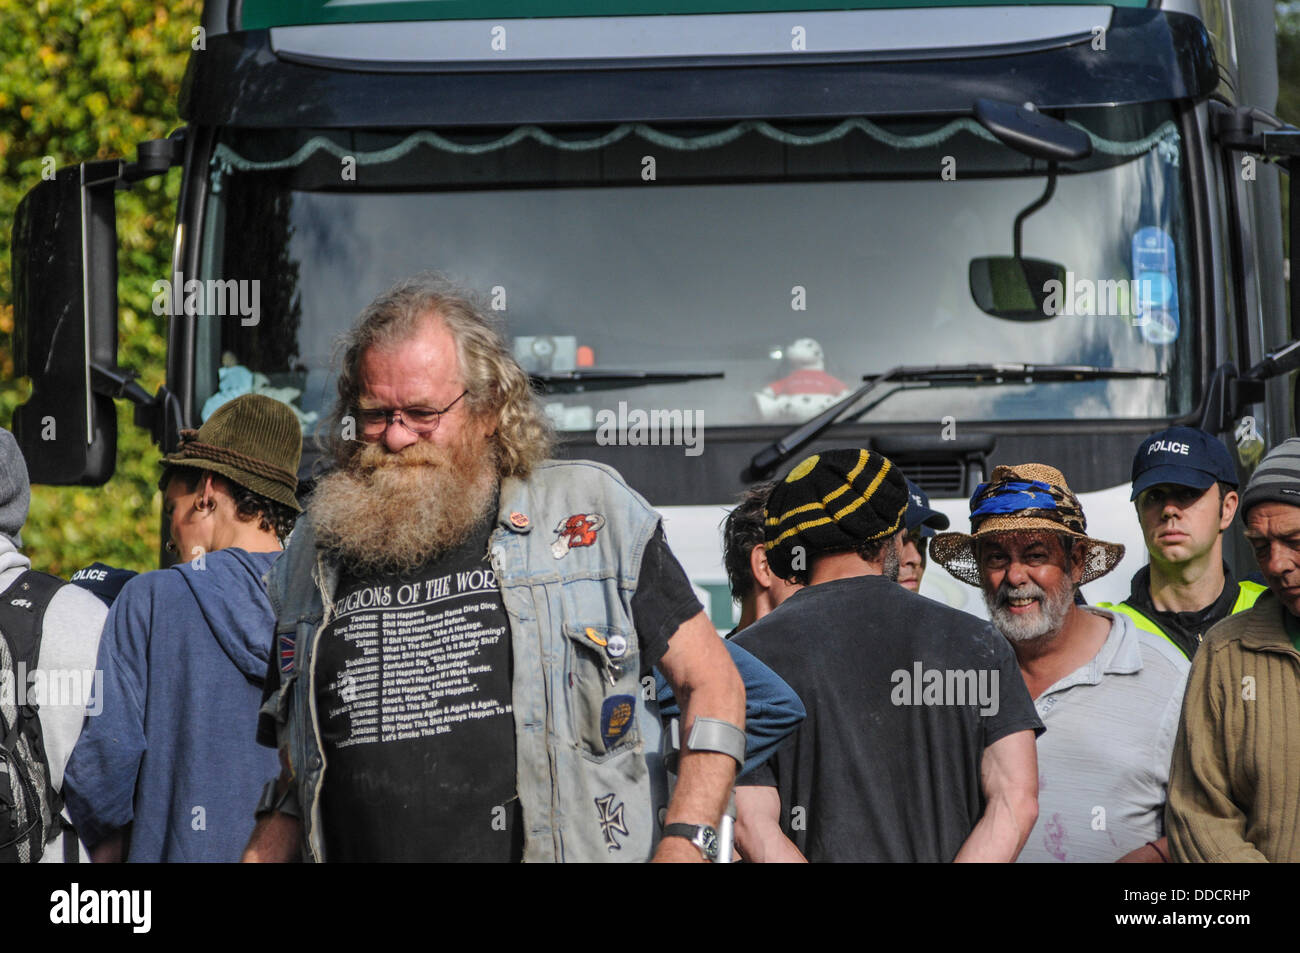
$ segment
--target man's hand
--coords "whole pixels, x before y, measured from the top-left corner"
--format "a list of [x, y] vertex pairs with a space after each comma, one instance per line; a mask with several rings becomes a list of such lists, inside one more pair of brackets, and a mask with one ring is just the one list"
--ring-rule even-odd
[[[659, 668], [672, 687], [682, 709], [680, 736], [685, 744], [696, 717], [715, 718], [743, 728], [745, 699], [743, 683], [722, 641], [705, 613], [701, 612], [683, 623], [670, 639], [668, 650], [660, 661]], [[683, 747], [679, 757], [678, 780], [664, 823], [682, 823], [717, 827], [728, 802], [737, 766], [729, 755], [706, 751], [693, 752]], [[658, 861], [701, 861], [700, 850], [682, 837], [662, 838], [654, 859]]]
[[1127, 853], [1115, 862], [1119, 863], [1165, 863], [1168, 855], [1168, 844], [1167, 837], [1162, 837], [1151, 844], [1146, 844]]

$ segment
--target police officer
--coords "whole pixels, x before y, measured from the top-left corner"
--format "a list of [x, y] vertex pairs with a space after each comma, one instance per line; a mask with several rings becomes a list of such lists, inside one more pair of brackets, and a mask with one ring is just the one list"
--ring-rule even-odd
[[899, 583], [913, 592], [918, 592], [926, 567], [926, 552], [929, 539], [935, 535], [936, 530], [948, 530], [950, 523], [947, 516], [930, 508], [928, 495], [912, 479], [906, 479], [909, 499], [904, 519], [907, 533], [901, 548], [900, 561]]
[[1237, 581], [1222, 557], [1223, 534], [1231, 524], [1238, 506], [1237, 475], [1228, 449], [1212, 435], [1191, 427], [1172, 427], [1148, 437], [1140, 446], [1132, 466], [1132, 496], [1151, 562], [1134, 575], [1129, 597], [1117, 605], [1101, 604], [1128, 614], [1141, 629], [1164, 636], [1191, 659], [1207, 629], [1227, 616], [1250, 608], [1265, 588], [1250, 581]]

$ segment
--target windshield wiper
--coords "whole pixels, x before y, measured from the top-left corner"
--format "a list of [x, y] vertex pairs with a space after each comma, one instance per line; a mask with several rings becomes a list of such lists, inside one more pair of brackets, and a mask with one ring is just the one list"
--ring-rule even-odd
[[864, 375], [865, 384], [821, 413], [790, 431], [754, 455], [742, 477], [747, 483], [763, 479], [802, 447], [838, 421], [845, 411], [882, 383], [918, 382], [933, 386], [986, 386], [1012, 383], [1084, 381], [1108, 379], [1165, 378], [1167, 372], [1125, 368], [1111, 368], [1083, 365], [991, 363], [981, 364], [918, 366], [897, 366], [879, 375]]
[[1130, 368], [1110, 368], [1087, 365], [992, 363], [983, 364], [917, 366], [899, 366], [881, 375], [864, 375], [863, 380], [879, 384], [885, 378], [894, 381], [923, 381], [935, 384], [950, 383], [959, 386], [1045, 381], [1051, 382], [1141, 378], [1166, 378], [1168, 373]]
[[579, 369], [567, 371], [533, 372], [529, 375], [532, 382], [545, 393], [576, 393], [632, 387], [679, 383], [707, 379], [724, 378], [724, 372], [664, 372], [654, 371]]

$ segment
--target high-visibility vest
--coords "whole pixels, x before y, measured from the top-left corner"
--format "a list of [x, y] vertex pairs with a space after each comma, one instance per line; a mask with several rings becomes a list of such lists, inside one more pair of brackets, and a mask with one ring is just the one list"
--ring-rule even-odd
[[[1099, 603], [1097, 607], [1115, 610], [1128, 616], [1138, 628], [1164, 638], [1182, 652], [1183, 650], [1157, 623], [1146, 616], [1136, 608], [1126, 602], [1116, 604], [1108, 603]], [[1239, 593], [1230, 614], [1235, 614], [1251, 608], [1267, 587], [1250, 581], [1238, 581]]]

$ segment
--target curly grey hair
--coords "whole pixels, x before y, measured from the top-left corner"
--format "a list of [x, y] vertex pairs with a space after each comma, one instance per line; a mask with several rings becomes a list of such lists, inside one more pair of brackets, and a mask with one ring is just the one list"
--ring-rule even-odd
[[344, 418], [355, 418], [359, 408], [361, 359], [373, 347], [389, 347], [410, 340], [431, 318], [441, 321], [456, 342], [458, 363], [467, 392], [465, 400], [472, 414], [496, 420], [495, 442], [500, 476], [526, 476], [534, 466], [549, 456], [554, 445], [554, 430], [530, 384], [529, 378], [510, 352], [501, 325], [476, 298], [440, 274], [424, 273], [401, 281], [372, 301], [362, 312], [355, 326], [340, 341], [342, 356], [336, 402], [327, 423], [327, 446], [337, 466], [345, 466], [361, 445], [344, 437]]

